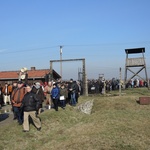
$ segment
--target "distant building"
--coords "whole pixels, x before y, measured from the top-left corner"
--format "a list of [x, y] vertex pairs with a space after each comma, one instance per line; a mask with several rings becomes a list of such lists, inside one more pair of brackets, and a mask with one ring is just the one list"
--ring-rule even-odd
[[[28, 77], [28, 81], [29, 83], [40, 82], [44, 83], [49, 81], [49, 77], [51, 77], [51, 74], [50, 69], [42, 69], [36, 70], [36, 68], [35, 67], [31, 67], [31, 69], [29, 70], [27, 70]], [[18, 81], [19, 79], [19, 74], [20, 70], [16, 71], [0, 71], [0, 84], [3, 85], [6, 83], [11, 84], [14, 82]], [[52, 76], [53, 78], [51, 79], [56, 80], [62, 77], [54, 70], [53, 69]]]

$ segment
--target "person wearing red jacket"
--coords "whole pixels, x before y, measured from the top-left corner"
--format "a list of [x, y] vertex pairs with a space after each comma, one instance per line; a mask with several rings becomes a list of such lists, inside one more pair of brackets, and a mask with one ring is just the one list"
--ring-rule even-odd
[[18, 81], [17, 86], [17, 88], [12, 92], [11, 101], [15, 115], [17, 118], [19, 125], [22, 125], [23, 121], [23, 112], [20, 108], [22, 103], [23, 98], [26, 92], [25, 93], [25, 88], [23, 82], [22, 81]]

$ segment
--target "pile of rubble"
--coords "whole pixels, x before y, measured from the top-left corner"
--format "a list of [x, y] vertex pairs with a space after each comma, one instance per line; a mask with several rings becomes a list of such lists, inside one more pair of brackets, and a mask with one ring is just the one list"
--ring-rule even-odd
[[86, 114], [91, 114], [92, 109], [94, 100], [91, 100], [86, 102], [82, 104], [81, 103], [78, 107], [78, 110]]

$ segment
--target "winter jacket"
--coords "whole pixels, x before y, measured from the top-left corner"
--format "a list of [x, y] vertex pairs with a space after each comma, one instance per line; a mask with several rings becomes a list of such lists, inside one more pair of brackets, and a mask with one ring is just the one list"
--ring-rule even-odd
[[[10, 95], [12, 91], [12, 89], [10, 85], [8, 86], [4, 86], [2, 90], [2, 93], [5, 95]], [[7, 94], [6, 91], [6, 87], [7, 89]]]
[[44, 93], [42, 87], [41, 87], [38, 89], [37, 90], [35, 86], [32, 87], [32, 92], [36, 94], [38, 99], [40, 100], [40, 104], [42, 104], [43, 103], [45, 98]]
[[55, 88], [54, 86], [51, 92], [51, 95], [53, 99], [59, 99], [60, 95], [60, 91], [58, 87], [56, 86]]
[[40, 105], [39, 100], [36, 96], [36, 94], [34, 94], [34, 93], [30, 91], [31, 92], [27, 92], [24, 97], [22, 103], [21, 108], [24, 109], [22, 110], [26, 112], [33, 111], [38, 111], [39, 105], [39, 103]]
[[68, 96], [68, 92], [66, 88], [60, 88], [60, 95], [65, 97], [65, 100]]
[[25, 89], [24, 86], [20, 88], [15, 88], [17, 89], [13, 90], [12, 94], [11, 99], [13, 106], [18, 107], [20, 107], [22, 102], [22, 100], [26, 92], [25, 93]]
[[70, 83], [69, 88], [69, 92], [74, 93], [78, 93], [78, 86], [76, 82], [77, 81], [72, 81], [74, 82]]

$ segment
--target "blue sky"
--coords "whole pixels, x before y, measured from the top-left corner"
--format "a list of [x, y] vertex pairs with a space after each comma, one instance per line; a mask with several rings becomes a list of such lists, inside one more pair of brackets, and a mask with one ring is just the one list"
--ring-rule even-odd
[[[130, 48], [145, 47], [146, 50], [145, 55], [148, 74], [150, 78], [150, 21], [149, 17], [150, 13], [150, 0], [127, 0], [123, 1], [119, 0], [47, 0], [28, 0], [24, 1], [16, 0], [0, 0], [0, 71], [19, 70], [23, 67], [27, 67], [29, 69], [34, 66], [38, 69], [46, 69], [50, 67], [50, 60], [60, 60], [60, 53], [59, 48], [61, 44], [63, 47], [62, 59], [76, 59], [85, 58], [86, 64], [87, 78], [98, 78], [99, 74], [104, 74], [105, 78], [113, 78], [111, 77], [119, 78], [119, 68], [122, 67], [122, 78], [124, 78], [125, 60], [126, 56], [125, 49]], [[78, 72], [82, 67], [82, 62], [65, 62], [62, 64], [63, 72], [63, 79], [78, 78]], [[60, 74], [60, 63], [55, 63], [53, 67]]]

